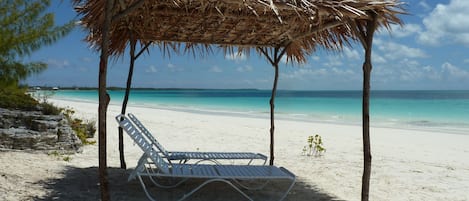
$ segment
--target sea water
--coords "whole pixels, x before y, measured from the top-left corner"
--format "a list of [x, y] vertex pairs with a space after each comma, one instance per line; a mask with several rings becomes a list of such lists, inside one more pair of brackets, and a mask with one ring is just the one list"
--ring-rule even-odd
[[[439, 132], [461, 134], [469, 134], [469, 91], [372, 91], [370, 99], [370, 125], [376, 127], [391, 127], [424, 130]], [[128, 105], [201, 113], [269, 118], [270, 106], [269, 102], [271, 94], [271, 90], [252, 90], [178, 89], [158, 89], [140, 90], [133, 89], [130, 94]], [[301, 91], [279, 90], [275, 98], [275, 110], [276, 118], [300, 121], [361, 125], [362, 119], [362, 91]], [[60, 90], [53, 93], [52, 98], [79, 101], [98, 102], [98, 90]], [[111, 104], [121, 105], [125, 90], [107, 90], [111, 97]]]

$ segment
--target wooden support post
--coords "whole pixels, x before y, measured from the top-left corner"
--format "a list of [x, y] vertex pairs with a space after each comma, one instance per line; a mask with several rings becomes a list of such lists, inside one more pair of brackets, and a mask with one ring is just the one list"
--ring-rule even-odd
[[274, 119], [275, 110], [274, 112], [275, 106], [275, 100], [277, 89], [278, 78], [279, 72], [279, 67], [278, 65], [286, 51], [287, 47], [288, 49], [289, 44], [282, 49], [279, 47], [274, 48], [274, 49], [271, 56], [266, 48], [258, 48], [259, 51], [263, 54], [264, 54], [275, 70], [273, 85], [270, 101], [269, 100], [270, 106], [270, 156], [269, 165], [274, 165], [274, 145], [275, 117]]
[[[130, 53], [129, 51], [130, 56], [130, 60], [128, 76], [127, 80], [125, 93], [123, 101], [121, 110], [121, 114], [125, 115], [130, 91], [133, 73], [135, 61], [136, 60], [135, 55], [136, 41], [131, 37], [132, 38], [130, 42]], [[124, 154], [123, 131], [123, 130], [119, 125], [118, 130], [119, 144], [120, 164], [122, 169], [126, 169], [126, 166]], [[121, 118], [122, 122], [123, 118]]]
[[365, 48], [365, 60], [363, 66], [363, 95], [362, 112], [363, 120], [362, 118], [363, 138], [364, 169], [362, 179], [362, 184], [361, 201], [369, 201], [369, 189], [371, 170], [371, 164], [372, 160], [370, 140], [369, 117], [370, 83], [371, 77], [372, 63], [371, 61], [373, 36], [377, 26], [377, 15], [373, 12], [369, 12], [368, 15], [372, 18], [367, 21], [366, 29], [366, 33], [361, 34], [365, 37], [361, 40], [364, 41], [363, 47]]
[[[135, 53], [136, 45], [137, 41], [132, 38], [131, 42], [130, 43], [130, 59], [129, 71], [126, 85], [126, 89], [122, 105], [121, 114], [125, 114], [130, 92], [135, 62], [140, 55], [145, 51], [147, 50], [151, 43], [151, 42], [146, 44], [139, 52], [136, 56]], [[121, 127], [118, 127], [119, 141], [120, 164], [122, 169], [126, 169], [126, 166], [124, 154], [123, 132], [123, 130]], [[121, 118], [122, 122], [123, 118]]]
[[107, 67], [109, 54], [108, 50], [109, 46], [109, 31], [111, 23], [111, 13], [114, 1], [112, 0], [107, 0], [105, 6], [105, 18], [103, 23], [102, 32], [102, 46], [100, 58], [99, 73], [99, 91], [98, 124], [98, 144], [99, 148], [98, 152], [99, 156], [99, 176], [101, 195], [101, 201], [109, 201], [110, 199], [107, 176], [107, 160], [106, 137], [106, 119], [107, 107], [109, 103], [110, 99], [109, 95], [106, 91], [106, 87]]

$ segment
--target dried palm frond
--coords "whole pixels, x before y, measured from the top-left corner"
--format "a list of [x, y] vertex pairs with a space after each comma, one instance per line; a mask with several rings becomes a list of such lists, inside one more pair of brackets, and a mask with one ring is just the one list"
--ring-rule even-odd
[[[143, 44], [151, 41], [163, 48], [172, 47], [173, 51], [179, 49], [177, 44], [185, 43], [185, 52], [204, 54], [211, 52], [213, 48], [221, 47], [226, 53], [227, 49], [236, 48], [240, 51], [248, 51], [253, 48], [262, 47], [272, 48], [279, 47], [287, 47], [286, 55], [290, 61], [305, 62], [307, 56], [319, 47], [327, 49], [338, 50], [352, 41], [360, 38], [356, 30], [362, 30], [369, 19], [368, 13], [372, 12], [378, 15], [378, 26], [390, 29], [390, 24], [402, 24], [398, 16], [404, 13], [401, 3], [397, 0], [115, 0], [112, 13], [113, 19], [110, 30], [109, 53], [114, 56], [122, 55], [130, 39], [130, 33]], [[105, 0], [75, 0], [76, 10], [81, 16], [81, 24], [89, 33], [86, 39], [96, 50], [100, 49]]]

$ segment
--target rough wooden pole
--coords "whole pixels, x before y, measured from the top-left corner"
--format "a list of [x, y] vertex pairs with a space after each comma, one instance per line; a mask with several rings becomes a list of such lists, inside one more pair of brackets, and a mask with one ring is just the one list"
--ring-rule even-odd
[[[136, 56], [135, 54], [135, 50], [137, 41], [132, 40], [130, 46], [130, 61], [128, 77], [126, 85], [126, 89], [122, 105], [121, 114], [125, 114], [126, 113], [126, 109], [128, 102], [131, 86], [135, 62], [140, 55], [148, 48], [151, 43], [147, 43], [139, 52]], [[119, 148], [120, 158], [121, 168], [126, 170], [126, 166], [124, 154], [123, 130], [119, 125], [118, 129], [119, 135]], [[123, 118], [121, 118], [122, 122]]]
[[[272, 64], [275, 70], [273, 86], [269, 103], [270, 103], [270, 120], [271, 124], [270, 133], [270, 158], [269, 165], [273, 165], [274, 163], [274, 135], [275, 125], [274, 118], [275, 100], [277, 88], [278, 78], [279, 69], [278, 71], [278, 61], [273, 64]], [[274, 51], [277, 53], [278, 52], [278, 48]]]
[[366, 34], [362, 35], [366, 44], [362, 44], [365, 49], [365, 60], [363, 66], [363, 95], [362, 112], [363, 120], [362, 118], [363, 138], [364, 169], [362, 179], [362, 184], [361, 201], [369, 201], [369, 189], [371, 170], [371, 164], [372, 160], [370, 143], [369, 114], [370, 84], [372, 65], [371, 59], [372, 47], [373, 35], [376, 29], [377, 25], [377, 15], [373, 12], [369, 12], [371, 19], [367, 22], [366, 29]]
[[[130, 60], [128, 76], [127, 80], [125, 93], [122, 105], [121, 112], [124, 115], [126, 113], [126, 109], [129, 97], [134, 67], [135, 61], [136, 60], [135, 53], [136, 41], [132, 39], [130, 42]], [[122, 169], [126, 169], [126, 166], [124, 154], [123, 131], [123, 130], [119, 125], [118, 129], [119, 145], [120, 160], [120, 164]], [[122, 117], [121, 122], [123, 119]]]
[[288, 44], [280, 51], [281, 48], [279, 47], [274, 48], [274, 52], [270, 56], [268, 50], [263, 48], [258, 48], [259, 51], [263, 54], [264, 54], [275, 70], [273, 86], [269, 103], [270, 103], [270, 125], [271, 123], [270, 132], [270, 156], [269, 165], [274, 165], [274, 143], [275, 119], [274, 117], [275, 111], [274, 112], [275, 107], [275, 100], [277, 88], [279, 69], [278, 65], [286, 51], [287, 47], [288, 49], [289, 44]]
[[105, 7], [105, 18], [103, 23], [102, 32], [102, 40], [99, 70], [99, 96], [98, 119], [98, 132], [99, 134], [98, 141], [99, 167], [99, 176], [101, 195], [101, 201], [109, 201], [110, 199], [107, 176], [107, 161], [106, 138], [106, 117], [107, 107], [109, 103], [110, 98], [106, 91], [106, 87], [107, 67], [109, 54], [108, 50], [109, 44], [109, 29], [111, 22], [111, 12], [113, 4], [113, 0], [107, 0]]

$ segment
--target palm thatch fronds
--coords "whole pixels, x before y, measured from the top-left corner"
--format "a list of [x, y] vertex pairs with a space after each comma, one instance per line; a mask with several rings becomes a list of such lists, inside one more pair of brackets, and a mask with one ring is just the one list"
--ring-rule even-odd
[[[311, 54], [318, 47], [329, 49], [340, 49], [352, 40], [360, 40], [359, 30], [363, 30], [370, 12], [378, 14], [378, 26], [389, 28], [390, 24], [401, 23], [397, 15], [404, 12], [398, 0], [115, 0], [113, 4], [109, 43], [110, 47], [109, 52], [112, 56], [120, 56], [133, 38], [143, 44], [152, 42], [163, 47], [173, 47], [176, 51], [180, 44], [184, 42], [186, 49], [205, 51], [210, 50], [210, 45], [217, 45], [223, 49], [236, 48], [241, 51], [248, 51], [253, 48], [260, 47], [287, 47], [286, 54], [288, 58], [298, 62], [305, 62], [305, 56]], [[76, 9], [81, 16], [81, 22], [83, 26], [89, 33], [86, 39], [95, 49], [100, 49], [105, 0], [75, 0]]]

